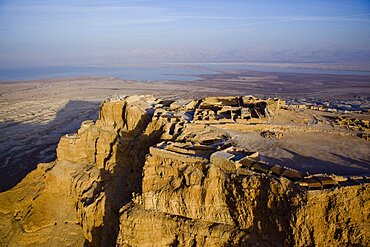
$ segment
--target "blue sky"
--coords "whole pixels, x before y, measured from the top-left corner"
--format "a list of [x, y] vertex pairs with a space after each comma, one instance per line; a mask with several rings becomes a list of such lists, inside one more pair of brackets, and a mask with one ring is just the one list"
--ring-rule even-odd
[[125, 63], [203, 61], [320, 61], [357, 63], [370, 63], [370, 1], [344, 0], [333, 0], [251, 1], [245, 0], [241, 1], [167, 0], [144, 0], [112, 1], [90, 0], [67, 1], [57, 0], [0, 0], [0, 67], [59, 65], [94, 64], [104, 65]]

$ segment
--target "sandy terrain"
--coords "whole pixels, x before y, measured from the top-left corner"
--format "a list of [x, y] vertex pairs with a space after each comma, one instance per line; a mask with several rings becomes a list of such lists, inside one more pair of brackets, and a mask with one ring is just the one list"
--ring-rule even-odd
[[100, 103], [107, 97], [130, 94], [152, 94], [170, 97], [187, 97], [192, 94], [187, 88], [179, 86], [171, 86], [159, 84], [148, 84], [137, 82], [105, 78], [84, 78], [82, 79], [70, 79], [6, 83], [0, 84], [0, 128], [1, 132], [0, 139], [0, 191], [14, 185], [30, 171], [34, 169], [37, 163], [50, 161], [55, 158], [55, 149], [60, 137], [65, 134], [77, 130], [81, 122], [87, 119], [96, 119]]
[[[370, 93], [370, 76], [342, 75], [305, 74], [295, 73], [284, 73], [262, 72], [238, 70], [216, 70], [222, 72], [218, 74], [211, 74], [202, 76], [203, 79], [197, 82], [198, 86], [208, 87], [210, 89], [224, 90], [226, 92], [233, 92], [233, 94], [253, 94], [259, 96], [277, 96], [286, 98], [309, 97], [332, 100], [343, 99], [348, 99], [357, 96], [369, 97]], [[187, 82], [188, 86], [192, 82]]]
[[[17, 183], [30, 171], [36, 167], [37, 163], [50, 161], [55, 158], [55, 148], [60, 137], [65, 134], [76, 131], [83, 120], [96, 118], [100, 103], [106, 98], [119, 95], [150, 94], [167, 99], [172, 98], [198, 98], [210, 95], [242, 95], [253, 94], [259, 96], [268, 96], [277, 95], [287, 97], [297, 97], [310, 95], [319, 97], [350, 97], [354, 94], [370, 96], [370, 90], [368, 83], [370, 77], [358, 76], [335, 76], [292, 74], [251, 72], [241, 71], [228, 71], [227, 73], [203, 76], [201, 80], [193, 82], [146, 82], [131, 81], [114, 78], [86, 78], [58, 79], [18, 82], [0, 82], [0, 191], [13, 187]], [[284, 148], [290, 148], [289, 138], [295, 138], [293, 135], [278, 143], [287, 143], [276, 149], [273, 142], [270, 143], [271, 149], [266, 150], [266, 157], [274, 157], [278, 159], [288, 159], [295, 154], [280, 151]], [[368, 167], [370, 157], [365, 155], [369, 148], [369, 144], [363, 143], [360, 150], [350, 155], [350, 150], [346, 151], [346, 157], [356, 160], [363, 159]], [[254, 133], [245, 143], [253, 147], [265, 149], [261, 145], [260, 138], [253, 137]], [[293, 151], [305, 156], [317, 157], [314, 150], [303, 154], [293, 148]], [[321, 160], [327, 160], [339, 163], [341, 158], [331, 157], [320, 157]], [[312, 136], [312, 145], [321, 138]], [[353, 139], [349, 139], [344, 142], [351, 144]], [[307, 149], [305, 145], [299, 149]], [[339, 148], [337, 154], [341, 154]]]
[[[261, 154], [261, 159], [271, 163], [283, 165], [313, 174], [318, 173], [332, 173], [338, 175], [370, 175], [370, 145], [368, 141], [359, 139], [358, 137], [350, 136], [341, 136], [336, 134], [326, 133], [285, 132], [283, 138], [277, 140], [264, 138], [258, 132], [251, 132], [237, 135], [236, 140], [242, 146], [251, 150], [258, 150]], [[355, 147], [350, 144], [356, 143]]]
[[[261, 159], [269, 163], [287, 166], [302, 171], [313, 173], [332, 173], [338, 175], [348, 176], [355, 175], [370, 175], [370, 142], [356, 136], [356, 132], [349, 130], [343, 126], [332, 125], [331, 119], [336, 116], [336, 114], [311, 110], [280, 110], [271, 120], [269, 124], [263, 125], [240, 126], [242, 128], [226, 127], [221, 127], [227, 131], [238, 145], [252, 151], [258, 151], [261, 155]], [[260, 133], [265, 130], [269, 130], [275, 132], [282, 133], [281, 139], [263, 138]], [[358, 119], [370, 119], [370, 114], [342, 114], [342, 116], [354, 117]]]

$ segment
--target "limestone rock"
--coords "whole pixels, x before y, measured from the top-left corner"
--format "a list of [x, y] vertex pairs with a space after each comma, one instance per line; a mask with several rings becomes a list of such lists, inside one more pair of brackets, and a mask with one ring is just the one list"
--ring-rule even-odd
[[283, 134], [279, 132], [267, 131], [263, 131], [259, 134], [264, 138], [277, 139], [281, 139], [283, 136]]
[[74, 163], [63, 162], [61, 163], [39, 164], [37, 170], [31, 173], [20, 183], [14, 188], [6, 192], [0, 194], [0, 246], [82, 246], [85, 241], [78, 216], [75, 210], [75, 203], [76, 199], [71, 190], [71, 173], [79, 169], [79, 165]]
[[124, 211], [120, 217], [121, 229], [117, 241], [117, 246], [206, 246], [256, 246], [256, 243], [260, 243], [261, 246], [268, 246], [268, 243], [254, 234], [252, 234], [229, 225], [193, 220], [188, 218], [175, 216], [153, 211], [143, 210], [136, 206]]
[[[169, 245], [176, 243], [182, 246], [202, 246], [206, 245], [221, 246], [232, 244], [241, 245], [284, 246], [331, 245], [337, 246], [348, 245], [362, 245], [369, 242], [367, 222], [369, 213], [369, 184], [338, 188], [333, 190], [321, 190], [311, 191], [303, 190], [293, 182], [283, 177], [279, 178], [254, 172], [249, 170], [235, 172], [223, 165], [216, 159], [211, 159], [211, 164], [204, 159], [192, 160], [187, 159], [185, 154], [172, 155], [167, 151], [160, 152], [156, 149], [152, 149], [144, 167], [142, 194], [137, 197], [136, 202], [121, 209], [122, 215], [120, 221], [120, 236], [117, 241], [118, 246], [140, 246], [158, 242], [158, 246]], [[209, 222], [223, 231], [216, 242], [212, 238], [213, 234], [207, 233], [209, 227]], [[191, 224], [191, 230], [186, 227]]]
[[370, 211], [370, 186], [368, 185], [361, 185], [338, 188], [332, 190], [314, 191], [310, 191], [307, 196], [307, 200], [305, 205], [297, 211], [296, 215], [295, 230], [295, 245], [300, 246], [314, 245], [323, 246], [368, 246], [370, 243], [369, 219]]
[[[230, 124], [239, 124], [237, 120], [250, 121], [250, 117], [266, 118], [285, 105], [283, 100], [262, 100], [251, 97], [209, 97], [203, 100], [166, 102], [147, 96], [130, 96], [107, 100], [101, 106], [98, 121], [84, 121], [77, 133], [62, 137], [57, 148], [57, 161], [47, 164], [41, 164], [13, 189], [0, 194], [0, 246], [312, 246], [369, 246], [369, 216], [370, 186], [367, 178], [335, 180], [326, 175], [308, 175], [301, 172], [260, 161], [258, 152], [244, 150], [233, 143], [231, 134], [192, 119], [199, 107], [207, 114], [216, 109], [221, 118], [224, 110], [230, 113]], [[215, 118], [212, 123], [225, 123]], [[314, 180], [315, 186], [308, 182]]]
[[292, 215], [292, 208], [298, 207], [302, 200], [302, 196], [294, 184], [283, 178], [276, 179], [250, 172], [243, 176], [237, 176], [217, 163], [209, 163], [195, 162], [187, 163], [184, 158], [165, 156], [158, 154], [148, 157], [144, 170], [142, 202], [142, 207], [146, 210], [160, 212], [170, 215], [180, 216], [203, 222], [212, 222], [229, 226], [241, 230], [248, 230], [260, 235], [258, 239], [267, 235], [271, 244], [292, 241], [292, 229], [289, 228]]

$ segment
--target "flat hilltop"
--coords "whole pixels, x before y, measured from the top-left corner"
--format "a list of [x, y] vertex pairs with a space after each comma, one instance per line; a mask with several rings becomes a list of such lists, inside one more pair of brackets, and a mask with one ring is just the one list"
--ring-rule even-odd
[[163, 246], [256, 246], [304, 246], [318, 245], [322, 246], [367, 245], [370, 238], [368, 227], [370, 178], [368, 174], [369, 168], [370, 119], [367, 111], [348, 113], [332, 112], [331, 108], [305, 105], [291, 105], [281, 98], [258, 98], [251, 95], [239, 96], [210, 96], [197, 99], [164, 99], [150, 95], [118, 95], [104, 100], [100, 105], [97, 119], [83, 121], [78, 129], [61, 136], [56, 149], [56, 158], [50, 162], [40, 164], [14, 187], [0, 194], [0, 246], [149, 246], [156, 244]]
[[[333, 107], [348, 106], [353, 110], [370, 108], [368, 96], [370, 94], [368, 84], [370, 77], [366, 76], [351, 76], [273, 73], [236, 70], [232, 71], [228, 70], [217, 74], [207, 75], [199, 75], [201, 79], [189, 82], [174, 81], [170, 82], [148, 81], [144, 82], [114, 78], [101, 78], [89, 77], [10, 82], [0, 82], [0, 127], [1, 131], [0, 146], [1, 179], [0, 190], [8, 189], [20, 181], [27, 173], [35, 168], [37, 163], [52, 161], [55, 157], [55, 149], [60, 137], [67, 133], [76, 131], [84, 120], [97, 118], [100, 103], [106, 98], [120, 95], [149, 94], [166, 99], [188, 99], [214, 95], [246, 95], [251, 94], [261, 97], [282, 97], [292, 104], [309, 103], [314, 104], [333, 103]], [[287, 158], [295, 156], [281, 151], [278, 147], [275, 151], [271, 149], [265, 150], [268, 157], [276, 156], [275, 158], [284, 159], [291, 163]], [[365, 147], [351, 151], [347, 148], [343, 148], [344, 152], [351, 156], [361, 155], [355, 152], [366, 153], [366, 144]], [[252, 146], [260, 147], [259, 138], [250, 134], [252, 138], [247, 138]], [[320, 157], [336, 164], [341, 162], [340, 158], [330, 155], [331, 159]], [[303, 157], [310, 157], [316, 153], [314, 148], [312, 152], [302, 153]], [[369, 160], [365, 154], [365, 160], [360, 163], [365, 165]], [[313, 145], [303, 148], [309, 151]], [[344, 145], [352, 140], [343, 140]], [[285, 155], [278, 158], [277, 153]], [[316, 135], [310, 135], [311, 140]]]

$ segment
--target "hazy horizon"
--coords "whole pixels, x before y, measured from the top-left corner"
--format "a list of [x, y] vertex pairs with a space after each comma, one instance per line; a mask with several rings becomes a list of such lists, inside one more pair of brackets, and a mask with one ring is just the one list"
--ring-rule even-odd
[[142, 0], [122, 1], [80, 0], [82, 1], [42, 0], [28, 1], [24, 0], [0, 1], [0, 67], [9, 67], [88, 64], [105, 65], [128, 63], [174, 62], [258, 61], [328, 62], [350, 64], [370, 64], [370, 1], [362, 1], [200, 1], [152, 1]]

